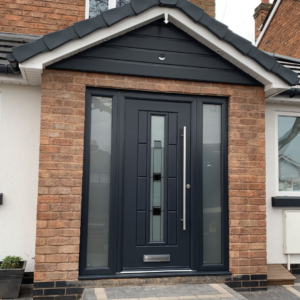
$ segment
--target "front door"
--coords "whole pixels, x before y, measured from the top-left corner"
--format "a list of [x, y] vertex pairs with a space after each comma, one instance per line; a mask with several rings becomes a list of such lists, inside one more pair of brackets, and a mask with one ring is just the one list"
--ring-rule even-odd
[[82, 214], [80, 256], [80, 278], [94, 278], [187, 275], [228, 274], [229, 265], [228, 246], [228, 209], [227, 122], [227, 98], [124, 91], [89, 88], [87, 92], [86, 109]]
[[126, 103], [125, 116], [125, 163], [124, 174], [123, 255], [122, 263], [124, 271], [161, 269], [162, 270], [178, 270], [185, 269], [190, 270], [191, 266], [191, 197], [190, 190], [185, 187], [191, 181], [191, 103], [184, 103], [160, 100], [158, 96], [156, 101], [127, 99]]

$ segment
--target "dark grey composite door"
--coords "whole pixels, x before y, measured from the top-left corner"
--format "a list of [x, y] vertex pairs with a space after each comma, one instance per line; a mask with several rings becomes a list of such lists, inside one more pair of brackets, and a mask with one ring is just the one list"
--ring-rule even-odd
[[[191, 269], [191, 199], [190, 190], [186, 188], [186, 227], [184, 231], [183, 217], [184, 211], [183, 180], [186, 175], [186, 184], [190, 184], [191, 146], [191, 103], [185, 103], [166, 101], [157, 98], [157, 101], [126, 99], [125, 120], [124, 186], [123, 203], [123, 238], [122, 267], [123, 271], [150, 270], [178, 270]], [[184, 158], [186, 162], [186, 169], [184, 172]], [[186, 140], [186, 151], [184, 151], [184, 144]], [[185, 137], [183, 131], [186, 127]]]

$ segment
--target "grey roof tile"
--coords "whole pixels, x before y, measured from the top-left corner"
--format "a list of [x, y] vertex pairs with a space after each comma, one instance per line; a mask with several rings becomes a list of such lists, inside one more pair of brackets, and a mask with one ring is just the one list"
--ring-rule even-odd
[[31, 42], [26, 44], [12, 48], [12, 52], [18, 62], [20, 63], [27, 60], [32, 57], [42, 52], [38, 46], [39, 45], [35, 42]]
[[106, 22], [105, 22], [102, 14], [99, 16], [81, 21], [77, 22], [73, 25], [74, 30], [79, 37], [81, 38], [98, 29], [107, 26]]
[[162, 6], [171, 7], [175, 7], [178, 1], [179, 0], [160, 0], [160, 4], [164, 5]]
[[230, 39], [227, 37], [228, 38], [228, 42], [240, 52], [245, 55], [246, 54], [248, 54], [251, 49], [252, 45], [252, 43], [248, 40], [234, 33], [233, 33]]
[[108, 26], [110, 26], [120, 21], [129, 16], [130, 16], [126, 9], [123, 6], [108, 10], [102, 13], [104, 20]]
[[50, 51], [68, 42], [72, 39], [68, 33], [67, 27], [66, 29], [65, 29], [48, 34], [44, 35], [43, 39], [46, 45]]
[[49, 51], [49, 49], [45, 43], [44, 39], [42, 38], [38, 39], [37, 38], [36, 43], [37, 45], [41, 51], [42, 52]]
[[177, 4], [177, 7], [183, 12], [190, 18], [195, 22], [199, 21], [202, 16], [204, 13], [203, 9], [196, 5], [186, 0], [179, 0]]
[[224, 38], [228, 31], [228, 26], [214, 19], [209, 17], [204, 24], [204, 19], [206, 19], [202, 17], [199, 21], [199, 23], [206, 27], [208, 29], [220, 39]]
[[136, 14], [138, 14], [150, 8], [159, 4], [160, 3], [156, 0], [142, 0], [144, 1], [138, 0], [131, 0], [130, 4]]
[[79, 37], [75, 30], [74, 26], [71, 26], [67, 28], [68, 33], [71, 38], [74, 39], [78, 39]]
[[253, 59], [263, 67], [264, 69], [268, 70], [268, 71], [272, 69], [272, 68], [275, 64], [276, 60], [275, 59], [271, 59], [273, 58], [265, 53], [265, 52], [259, 50], [253, 55]]

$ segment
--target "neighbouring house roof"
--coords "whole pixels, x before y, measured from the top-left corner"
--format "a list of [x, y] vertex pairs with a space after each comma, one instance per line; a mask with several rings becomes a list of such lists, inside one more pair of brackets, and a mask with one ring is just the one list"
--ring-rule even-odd
[[[267, 53], [271, 56], [275, 58], [278, 63], [298, 74], [299, 81], [300, 81], [300, 59], [298, 59], [286, 56], [281, 55], [274, 53]], [[289, 95], [291, 99], [292, 98], [295, 96], [300, 96], [300, 85], [298, 82], [298, 85], [295, 85], [293, 88], [282, 93], [282, 95]]]
[[[7, 57], [11, 64], [19, 65], [23, 75], [30, 82], [31, 78], [36, 78], [46, 66], [132, 30], [164, 17], [205, 45], [212, 49], [269, 88], [269, 95], [287, 90], [291, 86], [298, 84], [299, 80], [296, 73], [280, 64], [271, 56], [253, 46], [251, 42], [234, 33], [224, 24], [207, 15], [201, 8], [186, 0], [132, 0], [129, 4], [107, 11], [96, 17], [78, 22], [65, 29], [45, 35], [36, 41], [12, 48], [12, 55]], [[40, 84], [38, 80], [32, 79], [32, 84]]]
[[20, 74], [20, 70], [14, 70], [7, 59], [7, 55], [12, 55], [12, 48], [15, 47], [32, 42], [41, 37], [39, 36], [30, 35], [18, 34], [4, 33], [0, 33], [0, 72], [1, 72], [9, 74]]

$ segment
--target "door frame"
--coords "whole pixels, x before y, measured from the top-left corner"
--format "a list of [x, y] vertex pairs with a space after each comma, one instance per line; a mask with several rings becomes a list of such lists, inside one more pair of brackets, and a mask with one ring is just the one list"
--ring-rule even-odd
[[[221, 275], [231, 274], [229, 270], [229, 250], [228, 197], [228, 98], [218, 97], [178, 94], [147, 92], [94, 88], [86, 88], [84, 150], [82, 190], [82, 209], [79, 264], [79, 279], [114, 278], [154, 277], [169, 276]], [[191, 268], [195, 271], [185, 272], [130, 273], [122, 274], [122, 253], [123, 193], [124, 153], [125, 141], [125, 96], [131, 99], [142, 100], [191, 103], [191, 191], [191, 224], [196, 224], [191, 229]], [[105, 268], [86, 268], [88, 217], [89, 177], [90, 147], [91, 121], [91, 101], [93, 96], [98, 97], [109, 97], [113, 99], [112, 130], [111, 175], [111, 182], [116, 183], [111, 188], [109, 232], [109, 266]], [[203, 258], [202, 246], [203, 236], [202, 224], [197, 216], [202, 215], [202, 206], [201, 185], [196, 182], [197, 178], [202, 183], [202, 159], [202, 155], [196, 155], [202, 152], [202, 139], [203, 119], [198, 117], [203, 114], [203, 104], [216, 104], [221, 105], [222, 117], [222, 145], [222, 199], [222, 258], [223, 264], [213, 265], [199, 265]]]

